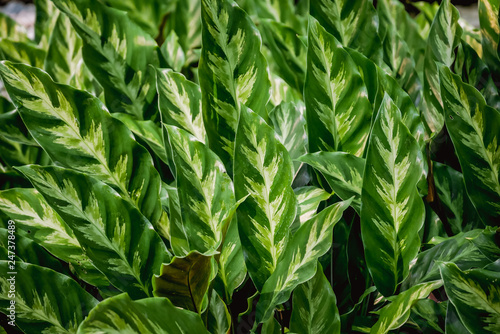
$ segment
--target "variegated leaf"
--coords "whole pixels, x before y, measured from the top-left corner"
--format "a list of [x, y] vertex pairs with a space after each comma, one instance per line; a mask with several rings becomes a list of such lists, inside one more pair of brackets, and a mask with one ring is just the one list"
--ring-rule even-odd
[[340, 198], [344, 200], [354, 196], [351, 206], [359, 213], [361, 212], [361, 196], [363, 181], [363, 176], [365, 165], [365, 160], [350, 154], [342, 152], [319, 152], [301, 156], [299, 160], [309, 165], [322, 173], [329, 185]]
[[427, 132], [429, 137], [440, 132], [444, 124], [444, 118], [443, 103], [441, 93], [439, 72], [437, 63], [450, 67], [455, 59], [454, 51], [460, 42], [462, 30], [458, 22], [459, 16], [459, 12], [450, 2], [450, 0], [443, 0], [432, 23], [429, 34], [425, 56], [424, 72], [423, 93], [424, 98], [421, 110]]
[[186, 56], [179, 42], [178, 37], [175, 32], [176, 31], [171, 31], [167, 36], [165, 40], [160, 49], [163, 57], [167, 63], [167, 65], [175, 71], [180, 72], [184, 66], [186, 61]]
[[305, 112], [305, 105], [300, 101], [294, 102], [282, 102], [269, 112], [269, 117], [273, 125], [275, 131], [280, 141], [286, 148], [289, 153], [292, 160], [294, 160], [294, 171], [296, 176], [300, 168], [301, 163], [295, 160], [306, 153], [307, 139], [306, 128], [305, 130], [306, 124], [304, 116]]
[[498, 18], [500, 13], [500, 0], [479, 0], [479, 18], [482, 38], [481, 40], [483, 52], [483, 57], [493, 73], [495, 70], [498, 76], [500, 73], [500, 53], [499, 49], [500, 35], [500, 23]]
[[369, 133], [372, 109], [362, 77], [352, 59], [335, 38], [331, 35], [314, 19], [310, 18], [308, 37], [307, 70], [304, 94], [307, 111], [306, 115], [309, 146], [309, 152], [313, 153], [319, 151], [343, 151], [358, 156], [362, 156]]
[[339, 202], [322, 211], [303, 224], [296, 232], [287, 245], [283, 253], [275, 270], [267, 281], [262, 289], [256, 312], [256, 324], [267, 320], [272, 314], [275, 307], [289, 299], [292, 292], [297, 286], [309, 280], [315, 275], [316, 271], [317, 260], [329, 250], [333, 234], [333, 228], [340, 219], [344, 211], [349, 207], [351, 200]]
[[73, 231], [78, 241], [94, 265], [108, 278], [111, 283], [119, 289], [127, 292], [134, 298], [152, 295], [152, 276], [158, 272], [162, 263], [169, 261], [170, 255], [162, 241], [149, 222], [139, 211], [109, 186], [92, 177], [59, 167], [41, 167], [33, 165], [18, 168], [44, 197], [48, 204], [62, 217], [64, 221]]
[[85, 63], [104, 89], [106, 104], [112, 112], [125, 112], [136, 116], [139, 120], [151, 118], [157, 108], [152, 103], [156, 93], [156, 88], [154, 82], [154, 71], [148, 68], [148, 65], [159, 66], [159, 50], [155, 40], [132, 21], [128, 17], [126, 13], [106, 6], [100, 2], [96, 2], [92, 0], [53, 0], [54, 4], [70, 19], [73, 26], [83, 42], [83, 58]]
[[265, 107], [269, 99], [270, 87], [266, 60], [260, 50], [262, 44], [259, 32], [247, 14], [231, 0], [202, 0], [202, 52], [199, 67], [200, 84], [203, 98], [203, 117], [209, 141], [210, 148], [222, 159], [230, 175], [233, 169], [234, 144], [240, 109], [245, 105], [263, 117], [267, 114]]
[[401, 113], [387, 94], [382, 103], [373, 127], [368, 149], [361, 198], [362, 203], [361, 212], [361, 229], [367, 265], [377, 289], [385, 296], [391, 296], [395, 291], [397, 286], [408, 274], [409, 264], [417, 254], [420, 247], [420, 241], [418, 233], [424, 222], [424, 205], [419, 196], [416, 186], [422, 172], [421, 167], [417, 162], [419, 148], [416, 141], [402, 121]]
[[331, 195], [322, 189], [312, 186], [303, 186], [305, 187], [295, 188], [294, 191], [298, 204], [297, 215], [291, 229], [293, 233], [297, 229], [304, 223], [310, 219], [311, 217], [315, 215], [319, 205], [322, 201], [326, 201]]
[[[28, 333], [71, 333], [76, 334], [79, 325], [89, 313], [91, 309], [97, 305], [98, 301], [83, 289], [76, 281], [65, 275], [56, 272], [50, 269], [31, 264], [20, 262], [15, 264], [17, 274], [10, 274], [9, 261], [0, 261], [0, 269], [2, 273], [0, 280], [0, 308], [4, 314], [10, 314], [11, 301], [15, 300], [15, 324]], [[10, 296], [11, 292], [15, 295], [14, 299]], [[11, 284], [16, 287], [12, 292]]]
[[442, 282], [440, 280], [416, 285], [396, 296], [394, 300], [388, 305], [381, 309], [379, 318], [376, 324], [370, 329], [370, 334], [379, 334], [387, 333], [391, 330], [394, 330], [402, 326], [408, 319], [410, 315], [410, 311], [412, 307], [418, 300], [426, 298], [434, 290], [442, 286]]
[[211, 256], [206, 256], [196, 252], [192, 252], [184, 257], [174, 257], [171, 263], [165, 263], [161, 265], [160, 273], [153, 278], [153, 292], [156, 297], [166, 297], [176, 306], [202, 314], [202, 308], [201, 310], [203, 300], [206, 296], [209, 286], [213, 269], [213, 260]]
[[119, 189], [120, 193], [136, 205], [154, 225], [161, 216], [161, 207], [159, 199], [160, 177], [153, 165], [149, 152], [135, 141], [129, 130], [120, 121], [113, 119], [100, 100], [89, 94], [64, 85], [54, 83], [46, 73], [38, 69], [23, 65], [4, 62], [0, 65], [0, 74], [26, 125], [35, 139], [50, 156], [55, 161], [62, 165], [93, 175]]
[[167, 22], [167, 30], [169, 35], [173, 30], [177, 36], [187, 58], [188, 63], [194, 60], [193, 58], [197, 58], [193, 50], [201, 47], [202, 34], [201, 21], [201, 0], [184, 0], [182, 1], [177, 1], [175, 10]]
[[35, 34], [35, 41], [42, 49], [47, 50], [49, 45], [49, 41], [58, 17], [59, 11], [55, 5], [53, 4], [51, 0], [34, 0], [36, 11]]
[[27, 33], [24, 27], [18, 24], [10, 17], [6, 14], [0, 11], [0, 38], [8, 38], [14, 41], [25, 42], [29, 42], [29, 37], [28, 39]]
[[203, 118], [201, 110], [201, 94], [200, 87], [196, 84], [188, 80], [181, 74], [168, 69], [163, 70], [157, 69], [157, 85], [159, 100], [159, 107], [161, 114], [161, 119], [164, 124], [173, 125], [187, 131], [201, 142], [206, 142], [206, 134], [203, 122]]
[[99, 303], [80, 326], [78, 330], [78, 334], [124, 333], [131, 334], [140, 334], [149, 333], [162, 334], [185, 333], [209, 334], [200, 316], [193, 312], [176, 307], [166, 298], [150, 298], [134, 301], [126, 294], [122, 294], [108, 299]]
[[207, 146], [185, 131], [174, 126], [164, 125], [168, 132], [168, 138], [172, 151], [177, 173], [176, 180], [183, 228], [187, 237], [187, 241], [191, 250], [195, 250], [201, 253], [212, 252], [218, 248], [223, 238], [224, 226], [235, 203], [234, 190], [233, 184], [226, 172], [223, 163]]
[[231, 316], [224, 302], [218, 294], [214, 291], [212, 291], [208, 312], [207, 321], [207, 327], [211, 334], [226, 334], [230, 332], [231, 324]]
[[162, 191], [166, 192], [168, 196], [169, 222], [169, 227], [170, 243], [174, 254], [180, 256], [187, 255], [190, 250], [190, 246], [188, 240], [188, 236], [185, 228], [182, 222], [181, 209], [179, 201], [178, 189], [176, 187], [172, 186], [162, 183]]
[[234, 179], [236, 198], [241, 199], [249, 194], [249, 197], [237, 208], [239, 233], [243, 248], [247, 268], [252, 279], [259, 291], [275, 269], [288, 240], [289, 228], [295, 218], [297, 207], [296, 199], [291, 186], [293, 179], [293, 166], [289, 155], [286, 149], [276, 137], [274, 132], [259, 115], [242, 106], [238, 127], [235, 152]]
[[314, 277], [296, 288], [293, 293], [292, 313], [290, 323], [290, 331], [294, 333], [312, 334], [321, 333], [340, 334], [340, 318], [338, 309], [336, 303], [336, 297], [328, 280], [325, 276], [323, 272], [322, 266], [318, 263]]
[[10, 38], [2, 38], [0, 41], [0, 59], [14, 62], [27, 64], [39, 68], [43, 68], [44, 60], [46, 56], [46, 51], [30, 43], [26, 42], [21, 42], [9, 39]]
[[34, 189], [15, 188], [1, 191], [0, 192], [0, 208], [9, 218], [14, 220], [18, 229], [21, 229], [28, 234], [30, 238], [45, 248], [56, 257], [71, 264], [75, 268], [77, 273], [80, 278], [96, 286], [103, 286], [110, 285], [108, 281], [94, 266], [88, 257], [71, 229], [62, 219], [54, 209], [50, 206], [39, 192]]
[[441, 88], [446, 114], [445, 122], [461, 165], [467, 191], [483, 222], [489, 225], [498, 225], [500, 217], [500, 112], [486, 105], [484, 98], [475, 88], [462, 82], [460, 78], [445, 67], [440, 67]]
[[485, 333], [496, 333], [500, 331], [500, 273], [497, 271], [492, 271], [481, 269], [470, 270], [465, 272], [461, 270], [453, 263], [441, 263], [440, 269], [446, 293], [457, 312], [463, 324], [472, 334]]

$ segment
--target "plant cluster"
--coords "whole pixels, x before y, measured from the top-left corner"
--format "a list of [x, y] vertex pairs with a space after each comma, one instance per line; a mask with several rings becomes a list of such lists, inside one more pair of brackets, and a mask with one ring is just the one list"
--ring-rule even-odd
[[0, 297], [1, 323], [7, 332], [42, 333], [189, 333], [297, 333], [500, 333], [500, 89], [499, 0], [479, 0], [480, 31], [463, 21], [450, 1], [411, 4], [419, 13], [411, 16], [401, 2], [393, 0], [38, 0], [34, 40], [8, 16], [0, 14], [0, 76], [8, 96], [0, 100]]

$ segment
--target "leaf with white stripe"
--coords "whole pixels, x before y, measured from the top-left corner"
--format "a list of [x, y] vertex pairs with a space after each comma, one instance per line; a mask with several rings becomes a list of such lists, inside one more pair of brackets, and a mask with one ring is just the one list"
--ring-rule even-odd
[[306, 163], [315, 169], [322, 173], [329, 185], [341, 199], [346, 200], [354, 196], [351, 206], [359, 213], [361, 212], [361, 196], [365, 163], [365, 159], [343, 152], [318, 152], [301, 156], [298, 160]]
[[297, 208], [297, 202], [291, 186], [293, 179], [293, 166], [289, 155], [285, 147], [280, 143], [271, 127], [269, 127], [259, 115], [242, 106], [236, 139], [234, 179], [236, 198], [240, 199], [250, 194], [237, 210], [239, 233], [243, 248], [247, 269], [256, 287], [260, 290], [275, 268], [288, 240], [289, 228], [295, 217]]
[[[27, 263], [19, 262], [15, 263], [17, 275], [13, 275], [15, 282], [15, 291], [11, 290], [11, 281], [7, 280], [12, 277], [6, 273], [11, 271], [9, 267], [9, 261], [0, 261], [0, 269], [2, 273], [0, 280], [0, 309], [5, 314], [10, 314], [9, 308], [12, 300], [15, 300], [15, 324], [27, 333], [59, 333], [63, 334], [76, 333], [78, 326], [99, 302], [87, 292], [73, 279], [50, 269]], [[11, 292], [15, 295], [14, 299], [10, 296]]]
[[201, 142], [206, 142], [206, 134], [203, 122], [203, 118], [201, 110], [201, 94], [200, 87], [196, 84], [188, 80], [181, 74], [168, 69], [157, 69], [157, 85], [159, 100], [159, 107], [161, 114], [161, 119], [164, 124], [173, 125], [187, 131]]
[[100, 100], [90, 94], [65, 85], [54, 83], [46, 73], [38, 69], [24, 65], [5, 62], [0, 64], [0, 72], [8, 92], [18, 109], [25, 124], [34, 138], [53, 160], [61, 165], [93, 175], [118, 189], [122, 195], [136, 205], [147, 218], [154, 224], [159, 220], [162, 211], [159, 199], [160, 185], [160, 177], [147, 150], [136, 142], [127, 127], [110, 115]]
[[161, 334], [186, 333], [209, 334], [201, 318], [198, 314], [176, 307], [166, 298], [150, 298], [134, 301], [126, 294], [123, 294], [107, 299], [101, 302], [92, 310], [87, 318], [80, 326], [78, 330], [78, 334], [92, 334], [115, 333], [140, 334], [150, 333]]
[[92, 285], [101, 286], [110, 285], [107, 280], [93, 265], [85, 253], [70, 227], [66, 224], [53, 208], [49, 206], [47, 202], [39, 192], [34, 189], [22, 188], [13, 188], [6, 190], [0, 191], [0, 208], [9, 218], [14, 220], [18, 229], [22, 229], [34, 241], [45, 248], [56, 257], [71, 264], [76, 270], [79, 277]]
[[218, 294], [214, 291], [212, 291], [208, 312], [207, 319], [207, 327], [211, 334], [226, 334], [230, 332], [231, 324], [231, 316], [227, 309], [225, 304]]
[[448, 68], [440, 67], [441, 88], [446, 114], [446, 125], [462, 168], [466, 189], [483, 222], [489, 225], [497, 226], [500, 218], [500, 112], [486, 105], [484, 98], [475, 88], [462, 82], [459, 76], [452, 74]]
[[434, 290], [442, 286], [442, 282], [440, 280], [416, 285], [405, 291], [397, 295], [391, 303], [380, 310], [380, 315], [378, 321], [370, 330], [370, 334], [383, 334], [400, 327], [407, 321], [410, 316], [412, 306], [419, 300], [426, 298]]
[[294, 191], [298, 204], [297, 215], [295, 219], [294, 223], [291, 227], [292, 233], [297, 229], [304, 223], [314, 216], [316, 213], [320, 203], [327, 200], [331, 195], [322, 189], [312, 186], [303, 186], [305, 187], [295, 188]]
[[113, 188], [94, 178], [83, 174], [59, 167], [43, 167], [32, 165], [18, 168], [44, 197], [47, 202], [73, 231], [76, 238], [96, 268], [100, 270], [115, 287], [130, 294], [134, 298], [138, 298], [152, 295], [152, 278], [159, 270], [162, 263], [169, 261], [170, 255], [160, 237], [154, 230], [149, 221], [129, 202], [121, 197]]
[[500, 75], [500, 53], [499, 49], [500, 35], [500, 24], [499, 20], [500, 8], [500, 0], [479, 0], [479, 18], [482, 40], [481, 39], [483, 54], [483, 58], [490, 68], [492, 72], [495, 71]]
[[487, 333], [496, 333], [500, 332], [500, 274], [498, 271], [491, 271], [483, 269], [477, 269], [465, 271], [460, 270], [455, 264], [450, 262], [441, 264], [440, 269], [446, 293], [457, 312], [463, 324], [472, 334]]
[[347, 200], [330, 206], [316, 215], [306, 222], [298, 229], [289, 242], [275, 270], [262, 289], [261, 294], [256, 311], [256, 324], [266, 321], [271, 315], [276, 306], [288, 300], [292, 292], [296, 287], [312, 278], [316, 272], [317, 260], [330, 249], [333, 233], [333, 228], [340, 219], [344, 211], [349, 207], [351, 200]]
[[295, 102], [282, 102], [269, 112], [269, 117], [276, 133], [281, 143], [285, 146], [289, 153], [294, 165], [294, 170], [295, 174], [298, 173], [301, 163], [295, 160], [305, 154], [307, 143], [306, 124], [304, 116], [305, 112], [305, 105], [300, 101]]
[[0, 59], [14, 62], [27, 64], [39, 68], [43, 68], [44, 62], [46, 55], [46, 51], [30, 43], [26, 42], [21, 42], [17, 41], [7, 38], [2, 38], [0, 41]]
[[36, 10], [36, 19], [34, 27], [35, 41], [39, 46], [45, 50], [48, 48], [50, 37], [53, 31], [56, 21], [58, 17], [59, 11], [56, 7], [51, 0], [35, 0], [34, 2]]
[[313, 153], [319, 151], [343, 151], [360, 157], [363, 153], [369, 133], [372, 110], [365, 85], [356, 65], [348, 53], [333, 36], [328, 33], [318, 22], [310, 18], [308, 37], [307, 66], [304, 94], [307, 111], [306, 115], [309, 145], [309, 152]]
[[404, 124], [399, 109], [386, 94], [374, 123], [368, 147], [361, 198], [361, 229], [367, 265], [371, 275], [378, 290], [385, 296], [391, 296], [395, 291], [397, 286], [408, 274], [410, 263], [418, 253], [420, 246], [418, 232], [423, 225], [425, 216], [424, 205], [418, 193], [416, 185], [422, 173], [421, 166], [417, 161], [419, 149], [417, 142]]
[[311, 334], [321, 333], [340, 334], [340, 317], [336, 302], [336, 297], [328, 280], [323, 273], [322, 265], [318, 264], [314, 277], [296, 288], [293, 293], [292, 312], [290, 323], [290, 331], [294, 333]]
[[455, 58], [454, 49], [459, 45], [462, 33], [462, 29], [458, 21], [460, 16], [458, 11], [450, 2], [450, 0], [443, 0], [431, 26], [425, 54], [423, 92], [423, 98], [421, 110], [428, 136], [439, 133], [444, 125], [444, 118], [443, 103], [441, 94], [438, 64], [443, 64], [449, 68], [453, 63]]
[[120, 11], [106, 6], [100, 2], [96, 2], [92, 0], [53, 0], [54, 4], [70, 19], [73, 26], [83, 42], [82, 54], [86, 65], [104, 89], [106, 104], [111, 112], [122, 112], [134, 115], [140, 120], [150, 118], [155, 113], [156, 105], [152, 105], [156, 92], [154, 72], [148, 65], [159, 66], [159, 49], [154, 39], [129, 18], [126, 12]]
[[27, 35], [26, 29], [20, 25], [8, 15], [0, 11], [0, 38], [9, 38], [15, 41], [25, 42], [29, 42], [29, 39]]
[[172, 151], [177, 173], [176, 176], [177, 188], [181, 210], [182, 222], [191, 250], [195, 250], [201, 253], [212, 252], [218, 248], [223, 238], [224, 226], [235, 202], [233, 183], [225, 170], [223, 163], [207, 146], [185, 131], [174, 126], [164, 125], [168, 132], [168, 137]]
[[241, 106], [245, 105], [265, 118], [267, 113], [265, 107], [270, 97], [270, 82], [268, 77], [267, 62], [260, 50], [262, 44], [259, 32], [248, 15], [231, 0], [202, 0], [202, 52], [199, 67], [199, 74], [203, 105], [203, 117], [211, 149], [221, 158], [230, 174], [232, 174], [235, 135]]

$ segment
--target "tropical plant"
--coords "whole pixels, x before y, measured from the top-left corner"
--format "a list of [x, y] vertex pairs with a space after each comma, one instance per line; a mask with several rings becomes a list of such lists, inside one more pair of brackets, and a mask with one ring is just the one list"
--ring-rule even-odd
[[8, 16], [0, 14], [0, 75], [7, 94], [0, 101], [0, 296], [1, 324], [8, 333], [268, 333], [500, 333], [500, 0], [479, 0], [480, 31], [469, 26], [449, 0], [436, 4], [404, 4], [394, 0], [140, 0], [38, 0], [34, 40]]

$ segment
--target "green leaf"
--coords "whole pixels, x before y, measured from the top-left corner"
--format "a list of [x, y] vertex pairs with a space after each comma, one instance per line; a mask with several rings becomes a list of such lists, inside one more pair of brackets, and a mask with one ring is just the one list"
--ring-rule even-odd
[[293, 166], [289, 155], [286, 149], [277, 139], [274, 132], [261, 117], [242, 106], [237, 133], [235, 151], [234, 179], [236, 198], [241, 199], [249, 194], [248, 198], [237, 209], [239, 232], [245, 257], [246, 266], [253, 281], [259, 291], [277, 266], [279, 257], [285, 249], [289, 233], [289, 228], [295, 217], [297, 208], [297, 202], [291, 186], [293, 179]]
[[196, 84], [188, 80], [181, 74], [168, 69], [163, 70], [157, 69], [157, 85], [159, 100], [159, 107], [161, 114], [162, 123], [176, 126], [188, 132], [202, 142], [206, 142], [206, 135], [203, 123], [203, 117], [201, 111], [201, 94], [200, 87]]
[[500, 331], [500, 286], [498, 283], [500, 279], [500, 273], [498, 272], [479, 269], [466, 271], [461, 271], [454, 263], [443, 263], [440, 267], [441, 273], [444, 283], [445, 290], [451, 302], [455, 307], [457, 312], [465, 327], [473, 334], [480, 333], [494, 333]]
[[463, 83], [459, 77], [451, 73], [449, 69], [442, 67], [440, 70], [441, 86], [446, 114], [446, 125], [455, 148], [456, 153], [461, 165], [467, 191], [483, 222], [489, 225], [497, 225], [500, 214], [500, 112], [486, 105], [484, 98], [476, 89], [469, 85]]
[[416, 186], [422, 172], [417, 160], [419, 149], [417, 142], [403, 122], [400, 111], [387, 94], [382, 103], [373, 127], [369, 144], [363, 180], [361, 216], [361, 230], [367, 264], [371, 275], [378, 290], [385, 296], [389, 296], [394, 293], [397, 285], [407, 276], [410, 262], [417, 254], [420, 247], [420, 241], [418, 233], [424, 222], [424, 205], [418, 194]]
[[177, 36], [174, 31], [171, 31], [165, 40], [161, 47], [161, 53], [170, 68], [177, 72], [181, 71], [184, 66], [186, 60], [185, 58], [185, 54], [180, 44]]
[[0, 208], [8, 217], [16, 222], [16, 227], [28, 234], [30, 239], [42, 246], [48, 251], [56, 257], [71, 264], [76, 270], [80, 278], [94, 285], [99, 286], [109, 285], [107, 279], [95, 268], [69, 226], [63, 220], [55, 210], [51, 207], [40, 193], [36, 189], [14, 188], [0, 191]]
[[195, 313], [175, 307], [167, 298], [148, 298], [136, 301], [131, 300], [127, 294], [122, 294], [103, 301], [95, 308], [91, 311], [88, 317], [80, 326], [78, 332], [80, 334], [117, 333], [137, 334], [150, 333], [161, 334], [186, 333], [209, 334], [204, 325], [199, 315]]
[[500, 58], [499, 46], [500, 36], [500, 23], [498, 18], [500, 11], [500, 0], [479, 0], [479, 18], [482, 40], [483, 57], [493, 73], [494, 70], [498, 74], [500, 74], [500, 64], [499, 66]]
[[430, 249], [419, 254], [415, 263], [412, 267], [408, 279], [405, 283], [406, 286], [412, 286], [421, 283], [439, 279], [440, 276], [437, 262], [454, 262], [460, 269], [465, 270], [476, 267], [482, 267], [493, 262], [496, 258], [500, 257], [500, 243], [494, 239], [497, 238], [495, 231], [486, 229], [488, 230], [475, 230], [464, 233], [448, 238]]
[[24, 27], [16, 23], [11, 17], [4, 13], [0, 11], [0, 38], [8, 38], [14, 41], [25, 42], [30, 42], [29, 38], [27, 37], [27, 33]]
[[[0, 269], [3, 274], [0, 278], [0, 308], [4, 314], [10, 314], [9, 308], [12, 300], [15, 300], [15, 323], [27, 333], [76, 333], [78, 326], [85, 318], [93, 307], [97, 305], [98, 301], [88, 293], [71, 278], [47, 268], [16, 261], [15, 268], [17, 275], [11, 276], [8, 261], [0, 261]], [[10, 295], [12, 282], [15, 282], [14, 299]]]
[[230, 331], [231, 325], [231, 317], [228, 311], [226, 306], [223, 301], [217, 293], [214, 290], [211, 295], [207, 319], [207, 328], [211, 334], [226, 334]]
[[120, 121], [113, 119], [100, 100], [85, 92], [77, 90], [69, 86], [54, 83], [46, 73], [38, 69], [24, 65], [4, 62], [0, 65], [0, 73], [4, 81], [6, 88], [18, 109], [26, 126], [35, 139], [54, 161], [64, 166], [95, 176], [120, 190], [121, 194], [134, 203], [154, 225], [161, 216], [161, 207], [159, 199], [160, 185], [160, 177], [153, 165], [149, 152], [134, 140], [129, 130]]
[[329, 250], [333, 234], [333, 228], [340, 219], [344, 211], [349, 207], [351, 200], [348, 200], [334, 204], [313, 217], [301, 226], [293, 236], [287, 245], [285, 250], [275, 270], [265, 284], [261, 292], [261, 296], [257, 305], [256, 323], [266, 321], [272, 314], [272, 312], [276, 306], [288, 300], [293, 290], [299, 285], [309, 280], [315, 275], [317, 260]]
[[201, 16], [201, 1], [197, 0], [185, 0], [183, 1], [177, 1], [175, 10], [167, 22], [167, 30], [169, 35], [173, 30], [177, 36], [182, 47], [188, 59], [194, 56], [193, 50], [201, 47], [202, 32], [201, 23], [202, 25]]
[[309, 152], [313, 153], [319, 151], [343, 151], [358, 156], [362, 155], [369, 133], [372, 110], [365, 85], [363, 79], [349, 54], [332, 35], [328, 34], [318, 22], [311, 18], [310, 20], [308, 38], [307, 71], [304, 93], [307, 112], [306, 114], [309, 145]]
[[200, 83], [203, 99], [203, 117], [211, 149], [221, 158], [230, 174], [232, 174], [235, 135], [241, 107], [245, 105], [262, 116], [266, 116], [265, 106], [269, 99], [270, 82], [269, 81], [266, 60], [260, 51], [261, 43], [259, 32], [247, 14], [231, 0], [202, 0], [202, 25], [203, 45], [199, 68]]
[[156, 297], [166, 297], [176, 306], [196, 312], [200, 313], [203, 300], [208, 290], [209, 284], [211, 280], [212, 265], [212, 257], [203, 255], [197, 252], [192, 252], [185, 257], [174, 257], [171, 263], [161, 265], [160, 274], [153, 277], [153, 292]]
[[450, 2], [450, 0], [443, 0], [431, 26], [425, 56], [423, 91], [422, 117], [429, 137], [440, 132], [444, 124], [444, 118], [443, 103], [441, 94], [438, 64], [443, 64], [450, 68], [455, 58], [454, 50], [459, 44], [462, 33], [462, 29], [458, 23], [459, 17], [459, 12]]
[[274, 63], [276, 67], [276, 71], [291, 87], [295, 88], [298, 92], [302, 92], [304, 85], [306, 61], [306, 48], [300, 39], [296, 31], [282, 23], [270, 20], [261, 20], [259, 27], [262, 33], [265, 43], [271, 52], [274, 59]]
[[381, 41], [378, 35], [378, 16], [371, 0], [315, 0], [310, 2], [310, 9], [311, 15], [317, 19], [321, 25], [343, 45], [357, 50], [372, 59], [376, 60], [381, 58]]
[[2, 38], [0, 41], [0, 59], [14, 62], [27, 64], [35, 67], [42, 68], [44, 64], [44, 60], [46, 56], [46, 51], [35, 46], [35, 45], [25, 42], [21, 42], [9, 39], [10, 38]]
[[301, 156], [298, 160], [306, 163], [322, 173], [329, 185], [341, 199], [346, 200], [354, 196], [351, 206], [359, 213], [361, 212], [361, 196], [363, 181], [363, 176], [365, 165], [365, 160], [350, 154], [343, 152], [319, 152]]
[[418, 300], [426, 298], [434, 290], [442, 286], [442, 282], [440, 281], [435, 281], [416, 285], [396, 296], [394, 300], [380, 311], [379, 319], [376, 324], [372, 327], [370, 332], [371, 334], [380, 333], [386, 333], [390, 330], [396, 329], [402, 326], [408, 319], [410, 315], [410, 311], [412, 307]]
[[282, 333], [281, 325], [280, 324], [275, 317], [270, 317], [267, 321], [263, 323], [261, 333], [264, 334], [278, 334]]
[[233, 183], [225, 170], [223, 163], [207, 146], [185, 131], [174, 126], [165, 125], [172, 150], [177, 173], [176, 178], [179, 203], [181, 208], [182, 224], [191, 250], [195, 250], [201, 253], [211, 252], [217, 249], [222, 241], [225, 224], [235, 203]]
[[316, 214], [319, 204], [323, 201], [325, 201], [330, 198], [331, 194], [328, 193], [322, 189], [312, 186], [304, 186], [306, 187], [295, 188], [294, 192], [297, 199], [298, 206], [297, 213], [294, 223], [291, 227], [292, 233], [302, 225]]
[[[0, 137], [8, 141], [22, 144], [32, 146], [39, 146], [33, 139], [29, 132], [25, 126], [18, 111], [15, 110], [3, 112], [5, 113], [0, 113]], [[10, 109], [14, 109], [14, 105], [11, 105], [6, 108]]]
[[295, 103], [289, 102], [282, 102], [268, 113], [276, 134], [280, 141], [285, 147], [289, 153], [292, 160], [294, 160], [294, 169], [295, 175], [298, 173], [301, 163], [295, 160], [306, 153], [307, 139], [306, 128], [306, 122], [304, 117], [305, 107], [301, 100]]
[[134, 298], [138, 298], [151, 295], [152, 289], [151, 282], [153, 275], [159, 271], [160, 264], [169, 260], [170, 255], [158, 234], [154, 231], [148, 220], [134, 207], [109, 186], [92, 177], [80, 173], [57, 167], [41, 167], [33, 165], [18, 168], [44, 197], [47, 202], [62, 218], [73, 231], [76, 237], [95, 267], [99, 269], [117, 289], [128, 292]]
[[34, 2], [36, 9], [35, 34], [35, 41], [39, 46], [45, 50], [49, 47], [49, 40], [59, 15], [59, 11], [55, 5], [49, 0], [34, 0]]
[[324, 275], [322, 267], [318, 264], [314, 277], [308, 281], [298, 286], [293, 293], [293, 305], [290, 323], [290, 332], [307, 334], [324, 333], [340, 334], [340, 318], [336, 303], [336, 297], [328, 280]]
[[124, 112], [134, 115], [140, 120], [150, 118], [156, 106], [152, 105], [153, 111], [148, 110], [155, 96], [154, 71], [148, 68], [150, 64], [156, 67], [159, 65], [159, 49], [153, 38], [145, 32], [128, 17], [126, 13], [106, 6], [101, 3], [90, 0], [69, 1], [53, 0], [54, 4], [70, 19], [73, 26], [83, 42], [83, 58], [86, 65], [104, 89], [106, 103], [111, 112]]
[[446, 316], [445, 329], [447, 334], [471, 334], [463, 324], [459, 317], [455, 307], [451, 302], [448, 302], [447, 312]]

